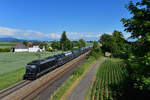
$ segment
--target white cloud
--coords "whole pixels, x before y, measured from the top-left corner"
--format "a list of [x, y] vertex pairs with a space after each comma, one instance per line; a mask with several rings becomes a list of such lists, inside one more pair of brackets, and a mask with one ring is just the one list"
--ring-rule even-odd
[[4, 27], [0, 27], [0, 35], [12, 36], [13, 35], [17, 32], [21, 31], [20, 30], [9, 28]]
[[59, 39], [60, 37], [60, 35], [58, 34], [52, 33], [46, 34], [41, 32], [30, 30], [23, 30], [10, 28], [2, 27], [0, 27], [0, 36], [7, 37], [12, 37], [20, 39], [35, 40], [44, 40]]
[[[23, 30], [10, 28], [4, 27], [0, 27], [0, 37], [4, 36], [7, 37], [12, 37], [20, 39], [33, 40], [59, 40], [61, 37], [62, 32], [52, 33], [44, 33], [32, 30]], [[83, 38], [81, 39], [90, 40], [99, 40], [100, 37], [103, 33], [112, 34], [112, 32], [102, 32], [104, 33], [100, 32], [102, 33], [98, 32], [97, 33], [95, 32], [96, 33], [92, 32], [94, 33], [90, 32], [67, 32], [67, 35], [69, 39], [73, 40], [77, 40]]]
[[49, 34], [50, 39], [51, 38], [55, 38], [60, 39], [61, 37], [61, 35], [60, 34], [53, 33]]
[[98, 40], [102, 34], [98, 32], [96, 33], [92, 32], [94, 33], [90, 32], [91, 33], [87, 32], [80, 32], [82, 33], [78, 32], [67, 32], [67, 36], [71, 39], [75, 40], [82, 39], [80, 38], [87, 40]]

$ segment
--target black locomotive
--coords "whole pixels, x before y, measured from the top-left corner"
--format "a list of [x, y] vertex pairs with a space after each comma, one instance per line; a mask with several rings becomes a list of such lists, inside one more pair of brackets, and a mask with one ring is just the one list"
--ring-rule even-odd
[[84, 48], [83, 48], [71, 51], [66, 52], [52, 56], [39, 60], [36, 60], [31, 62], [27, 64], [26, 68], [26, 72], [23, 78], [27, 80], [34, 80], [48, 72], [49, 72], [59, 67], [68, 62], [69, 62], [69, 61], [74, 59], [82, 54], [83, 54], [90, 50], [91, 47], [86, 47]]

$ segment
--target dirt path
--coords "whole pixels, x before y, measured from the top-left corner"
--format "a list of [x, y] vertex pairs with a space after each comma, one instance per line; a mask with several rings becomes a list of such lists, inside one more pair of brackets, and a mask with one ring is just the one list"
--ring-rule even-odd
[[91, 82], [95, 72], [98, 67], [106, 58], [104, 58], [99, 60], [98, 60], [95, 65], [91, 66], [87, 73], [86, 74], [83, 78], [79, 83], [75, 89], [74, 89], [70, 95], [69, 94], [68, 100], [84, 100], [85, 97], [88, 90], [89, 86]]

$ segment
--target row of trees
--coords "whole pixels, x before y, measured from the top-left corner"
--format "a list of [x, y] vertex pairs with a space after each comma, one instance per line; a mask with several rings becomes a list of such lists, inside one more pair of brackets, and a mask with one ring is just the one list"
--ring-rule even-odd
[[127, 19], [128, 18], [124, 18], [120, 21], [122, 21], [126, 32], [130, 32], [131, 34], [131, 38], [137, 39], [138, 40], [134, 43], [132, 43], [133, 49], [132, 48], [133, 57], [128, 60], [130, 71], [130, 77], [134, 88], [136, 88], [146, 94], [143, 94], [149, 96], [148, 92], [150, 92], [150, 1], [148, 0], [141, 0], [141, 2], [137, 2], [135, 5], [131, 0], [130, 2], [127, 7], [127, 8], [133, 16], [132, 17]]
[[65, 51], [70, 50], [76, 48], [81, 48], [86, 46], [86, 42], [82, 39], [81, 39], [78, 41], [71, 41], [67, 38], [65, 30], [62, 34], [60, 41], [53, 41], [51, 45], [53, 49], [61, 50]]
[[[60, 37], [60, 41], [55, 41], [57, 40], [53, 41], [52, 41], [51, 45], [47, 45], [49, 44], [46, 42], [40, 42], [39, 46], [42, 50], [43, 47], [45, 47], [46, 51], [51, 51], [49, 47], [51, 46], [52, 48], [53, 49], [65, 51], [71, 50], [77, 48], [81, 48], [86, 46], [86, 41], [82, 39], [81, 39], [77, 41], [70, 41], [67, 36], [66, 33], [66, 32], [65, 30], [62, 34], [61, 39]], [[32, 44], [26, 41], [23, 41], [23, 44], [26, 45], [26, 46]]]
[[[43, 49], [44, 46], [47, 51], [48, 49], [48, 44], [45, 42], [40, 42], [39, 44], [39, 48], [42, 49]], [[21, 42], [26, 46], [32, 44], [32, 43], [25, 41]]]
[[150, 88], [150, 1], [148, 0], [141, 0], [141, 2], [139, 2], [133, 3], [131, 0], [127, 6], [126, 7], [130, 12], [132, 15], [132, 17], [127, 19], [128, 18], [122, 18], [121, 21], [123, 23], [126, 32], [130, 32], [131, 34], [131, 38], [137, 40], [134, 42], [130, 42], [126, 41], [123, 37], [123, 34], [120, 32], [115, 30], [112, 34], [112, 35], [107, 34], [103, 34], [100, 38], [100, 42], [102, 42], [102, 49], [104, 52], [109, 51], [107, 52], [111, 52], [114, 57], [122, 57], [122, 55], [124, 55], [126, 59], [125, 59], [128, 65], [129, 79], [128, 95], [126, 96], [131, 96], [131, 93], [130, 93], [132, 90], [132, 95], [136, 100], [138, 99], [142, 99], [139, 97], [149, 96]]
[[113, 35], [111, 35], [104, 33], [100, 38], [100, 42], [102, 43], [102, 47], [103, 51], [107, 52], [111, 52], [112, 56], [117, 57], [119, 57], [124, 53], [127, 41], [124, 39], [122, 32], [120, 32], [116, 30], [111, 34]]

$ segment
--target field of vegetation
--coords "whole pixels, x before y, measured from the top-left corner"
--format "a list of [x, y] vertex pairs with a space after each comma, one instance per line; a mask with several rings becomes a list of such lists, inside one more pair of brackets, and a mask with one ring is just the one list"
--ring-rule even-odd
[[89, 90], [90, 90], [89, 94], [88, 95], [88, 100], [118, 100], [123, 90], [124, 82], [124, 81], [127, 77], [128, 76], [127, 72], [125, 68], [125, 64], [119, 59], [109, 59], [107, 60], [99, 66], [99, 68], [96, 74], [96, 77], [92, 85]]
[[[37, 55], [37, 53], [32, 53], [24, 52], [20, 53], [8, 52], [2, 52], [4, 53], [0, 53], [0, 76], [7, 73], [20, 69], [25, 67], [27, 63], [33, 60], [39, 59]], [[53, 55], [53, 54], [60, 53], [58, 52], [45, 52], [41, 53], [41, 58], [42, 58]]]
[[16, 45], [17, 42], [0, 42], [0, 48], [11, 48], [11, 47]]
[[[18, 82], [22, 80], [23, 78], [23, 76], [25, 72], [25, 68], [27, 63], [33, 60], [39, 59], [37, 55], [37, 53], [32, 53], [24, 52], [20, 53], [6, 52], [2, 52], [4, 53], [0, 53], [0, 90], [1, 90], [8, 87], [9, 86]], [[60, 53], [60, 51], [56, 52], [42, 52], [41, 54], [41, 58], [45, 58], [45, 57], [53, 55], [57, 53]]]

